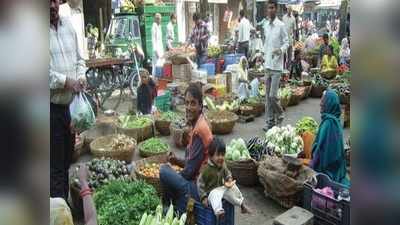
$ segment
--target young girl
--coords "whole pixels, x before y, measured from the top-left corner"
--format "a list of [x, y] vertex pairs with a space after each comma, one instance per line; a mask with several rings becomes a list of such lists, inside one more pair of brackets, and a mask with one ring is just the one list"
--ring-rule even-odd
[[152, 107], [154, 99], [157, 95], [157, 93], [156, 86], [154, 82], [151, 78], [148, 71], [146, 70], [141, 70], [139, 74], [140, 74], [141, 82], [139, 87], [138, 88], [137, 92], [138, 96], [137, 103], [137, 110], [143, 114], [150, 114], [151, 112]]
[[241, 213], [252, 213], [244, 202], [244, 199], [241, 193], [232, 177], [231, 173], [226, 166], [224, 162], [225, 152], [225, 144], [220, 138], [214, 138], [210, 145], [208, 152], [209, 156], [208, 163], [202, 171], [199, 178], [198, 187], [201, 200], [204, 206], [208, 207], [209, 202], [216, 216], [220, 216], [224, 214], [224, 210], [222, 207], [222, 199], [224, 199], [232, 204], [236, 206], [241, 206]]

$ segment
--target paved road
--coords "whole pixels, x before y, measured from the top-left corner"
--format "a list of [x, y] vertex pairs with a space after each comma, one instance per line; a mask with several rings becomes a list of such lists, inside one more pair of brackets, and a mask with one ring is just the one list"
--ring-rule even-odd
[[[249, 206], [253, 209], [254, 213], [250, 215], [240, 213], [240, 209], [236, 207], [236, 213], [235, 220], [238, 225], [271, 225], [274, 218], [284, 212], [285, 212], [285, 209], [281, 207], [276, 203], [264, 195], [263, 188], [261, 186], [253, 188], [241, 187], [240, 188]], [[289, 124], [293, 125], [300, 119], [305, 116], [311, 116], [318, 122], [320, 122], [320, 99], [308, 98], [296, 106], [290, 107], [285, 111], [285, 119], [283, 123], [284, 125]], [[261, 130], [265, 123], [264, 114], [263, 116], [255, 119], [255, 121], [248, 123], [237, 123], [232, 134], [221, 136], [225, 142], [229, 142], [233, 138], [240, 138], [247, 139], [256, 136], [261, 136], [265, 133]], [[185, 150], [175, 148], [171, 138], [169, 137], [163, 137], [161, 138], [168, 142], [176, 154], [183, 156]], [[128, 101], [123, 103], [118, 110], [120, 112], [126, 112], [131, 108], [132, 104]], [[80, 158], [80, 163], [91, 159], [91, 155], [85, 155]], [[346, 140], [349, 135], [349, 129], [345, 129], [344, 134]], [[140, 159], [137, 150], [135, 154], [135, 159]]]

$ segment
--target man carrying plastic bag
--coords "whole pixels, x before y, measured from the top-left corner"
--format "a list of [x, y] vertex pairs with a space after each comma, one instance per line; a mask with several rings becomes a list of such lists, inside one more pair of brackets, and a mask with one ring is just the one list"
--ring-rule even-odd
[[[50, 7], [49, 51], [50, 55], [49, 74], [50, 102], [50, 197], [54, 198], [59, 197], [63, 198], [67, 201], [69, 190], [69, 176], [68, 172], [71, 162], [75, 138], [71, 129], [71, 123], [70, 104], [72, 101], [75, 93], [80, 93], [86, 85], [85, 76], [86, 69], [84, 61], [78, 48], [78, 41], [76, 33], [69, 21], [58, 16], [60, 0], [50, 0]], [[84, 107], [78, 110], [87, 111], [87, 107]]]

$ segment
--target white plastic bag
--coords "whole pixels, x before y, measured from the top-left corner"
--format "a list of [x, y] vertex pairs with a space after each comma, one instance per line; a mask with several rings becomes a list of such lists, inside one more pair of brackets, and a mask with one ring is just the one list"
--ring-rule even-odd
[[72, 125], [76, 132], [81, 132], [90, 128], [94, 125], [96, 120], [94, 112], [90, 104], [90, 103], [86, 97], [83, 93], [83, 92], [78, 93], [80, 94], [75, 95], [75, 96], [72, 102], [69, 107], [70, 111]]

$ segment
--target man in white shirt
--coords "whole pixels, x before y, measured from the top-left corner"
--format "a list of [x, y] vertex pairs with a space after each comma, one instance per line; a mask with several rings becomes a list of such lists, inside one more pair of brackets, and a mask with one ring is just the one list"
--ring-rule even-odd
[[86, 59], [88, 58], [87, 45], [85, 36], [85, 32], [84, 17], [82, 5], [82, 0], [69, 0], [65, 3], [60, 5], [59, 8], [59, 14], [61, 18], [67, 18], [73, 26], [78, 37], [78, 46], [82, 56]]
[[241, 53], [245, 54], [246, 57], [248, 57], [249, 46], [250, 34], [251, 29], [253, 28], [249, 21], [245, 16], [245, 11], [242, 9], [239, 14], [240, 14], [240, 22], [238, 26], [238, 52]]
[[167, 44], [166, 49], [167, 51], [172, 49], [173, 47], [173, 43], [175, 39], [174, 26], [175, 25], [177, 21], [176, 20], [176, 14], [174, 13], [172, 13], [170, 17], [170, 21], [167, 26]]
[[276, 125], [281, 123], [284, 119], [283, 112], [279, 99], [277, 95], [281, 76], [283, 69], [283, 56], [289, 45], [287, 30], [284, 23], [276, 17], [277, 5], [277, 0], [269, 0], [266, 7], [268, 18], [268, 20], [264, 20], [263, 27], [265, 39], [264, 44], [264, 57], [265, 61], [264, 65], [267, 70], [266, 77], [266, 104], [267, 116], [266, 127], [262, 128], [266, 131]]
[[294, 37], [294, 33], [296, 25], [296, 21], [294, 16], [293, 16], [291, 7], [289, 5], [287, 8], [287, 13], [283, 16], [282, 21], [285, 25], [287, 30], [289, 42], [289, 45], [285, 59], [285, 68], [289, 68], [289, 65], [292, 60], [292, 49]]
[[153, 56], [152, 59], [152, 74], [154, 77], [156, 70], [156, 66], [161, 64], [160, 60], [163, 56], [164, 52], [164, 49], [162, 41], [162, 37], [161, 20], [161, 14], [157, 13], [156, 12], [154, 22], [152, 26], [152, 33], [151, 31], [152, 37]]

